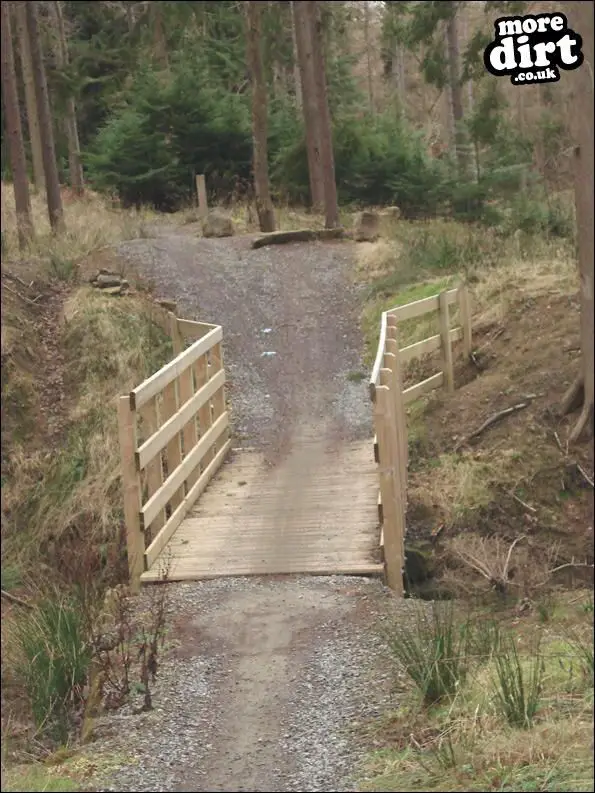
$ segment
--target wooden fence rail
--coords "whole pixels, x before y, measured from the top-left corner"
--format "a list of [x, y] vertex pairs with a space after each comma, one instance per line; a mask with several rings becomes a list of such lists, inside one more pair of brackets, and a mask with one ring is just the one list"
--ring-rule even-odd
[[140, 585], [142, 573], [151, 567], [180, 523], [199, 497], [225, 458], [230, 448], [229, 417], [226, 409], [221, 326], [178, 319], [174, 313], [155, 305], [152, 318], [172, 339], [174, 359], [119, 400], [119, 425], [128, 556], [131, 586], [136, 592]]
[[[374, 455], [379, 467], [380, 489], [378, 502], [379, 520], [382, 528], [380, 542], [384, 553], [387, 583], [398, 594], [403, 595], [404, 543], [406, 528], [408, 449], [405, 404], [438, 387], [445, 386], [449, 392], [454, 390], [453, 343], [462, 339], [464, 353], [467, 358], [472, 350], [471, 318], [467, 288], [462, 285], [457, 288], [383, 312], [381, 319], [378, 349], [369, 384], [371, 398], [374, 405], [374, 422], [375, 426]], [[398, 344], [398, 323], [438, 311], [440, 333], [401, 349]], [[404, 390], [402, 386], [402, 364], [436, 350], [442, 350], [442, 370], [428, 378]], [[450, 307], [458, 303], [460, 326], [450, 328]]]

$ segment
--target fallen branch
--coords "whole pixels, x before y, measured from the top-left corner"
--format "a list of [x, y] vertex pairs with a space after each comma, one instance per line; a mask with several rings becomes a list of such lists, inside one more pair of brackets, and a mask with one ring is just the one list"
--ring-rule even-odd
[[562, 570], [570, 568], [581, 568], [594, 569], [594, 565], [590, 563], [586, 563], [578, 562], [571, 561], [571, 562], [563, 564], [549, 570], [546, 578], [538, 584], [536, 586], [540, 587], [546, 585], [549, 581], [552, 575]]
[[479, 436], [486, 430], [504, 418], [527, 407], [532, 403], [530, 398], [525, 401], [498, 412], [486, 420], [483, 424], [464, 439], [454, 448], [457, 452], [460, 448], [471, 440]]
[[255, 249], [270, 245], [281, 244], [285, 244], [293, 242], [307, 242], [334, 239], [342, 239], [347, 236], [345, 230], [341, 228], [331, 229], [315, 230], [309, 229], [273, 232], [262, 236], [254, 240], [251, 247]]
[[17, 275], [9, 271], [3, 271], [3, 275], [12, 279], [16, 281], [29, 290], [33, 286], [34, 282], [32, 281], [28, 284], [22, 279]]
[[4, 590], [1, 590], [1, 595], [6, 599], [11, 602], [31, 610], [34, 609], [32, 605], [26, 601]]
[[590, 478], [582, 467], [577, 463], [576, 462], [576, 466], [578, 470], [586, 481], [590, 486], [592, 488], [594, 488], [594, 483], [593, 479]]
[[32, 305], [36, 305], [38, 300], [42, 297], [39, 295], [33, 299], [28, 298], [17, 291], [8, 286], [9, 285], [4, 284], [3, 288], [9, 292], [15, 295], [22, 300], [27, 303]]
[[529, 511], [533, 513], [537, 513], [537, 509], [534, 507], [525, 502], [512, 492], [509, 492], [510, 496], [521, 505]]

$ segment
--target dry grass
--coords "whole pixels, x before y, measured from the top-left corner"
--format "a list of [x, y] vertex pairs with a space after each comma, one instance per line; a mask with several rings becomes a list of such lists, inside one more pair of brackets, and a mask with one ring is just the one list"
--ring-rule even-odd
[[66, 229], [65, 234], [51, 234], [44, 193], [32, 193], [31, 198], [35, 237], [26, 250], [20, 251], [18, 245], [13, 191], [11, 185], [2, 183], [2, 221], [3, 259], [8, 263], [27, 263], [27, 273], [33, 267], [42, 272], [49, 267], [49, 273], [63, 278], [71, 275], [77, 263], [90, 253], [123, 240], [147, 236], [149, 223], [156, 219], [155, 213], [144, 209], [139, 212], [132, 210], [126, 211], [114, 208], [109, 200], [89, 190], [82, 199], [72, 199], [67, 191], [63, 191], [63, 199]]
[[433, 708], [420, 708], [415, 691], [402, 683], [399, 710], [375, 725], [373, 734], [379, 748], [365, 762], [359, 789], [373, 791], [485, 791], [593, 791], [593, 695], [592, 680], [580, 661], [575, 648], [567, 639], [565, 632], [569, 625], [580, 634], [586, 646], [592, 641], [592, 624], [587, 606], [592, 602], [592, 593], [583, 593], [571, 600], [562, 593], [559, 600], [560, 618], [553, 624], [543, 625], [537, 613], [524, 618], [521, 624], [517, 615], [503, 617], [499, 630], [512, 631], [523, 669], [528, 669], [539, 656], [543, 665], [543, 677], [535, 723], [531, 728], [517, 729], [509, 726], [498, 708], [495, 687], [497, 677], [493, 653], [502, 653], [502, 649], [491, 649], [482, 662], [480, 657], [450, 702]]
[[136, 296], [115, 300], [84, 286], [74, 291], [66, 301], [62, 328], [57, 329], [65, 359], [64, 364], [66, 393], [59, 396], [68, 402], [65, 436], [61, 447], [49, 456], [45, 447], [32, 452], [30, 442], [14, 443], [11, 449], [7, 485], [3, 489], [3, 511], [6, 522], [3, 528], [4, 554], [26, 568], [34, 561], [40, 548], [51, 546], [56, 553], [65, 536], [82, 537], [91, 545], [113, 542], [121, 524], [119, 444], [116, 421], [116, 400], [158, 368], [170, 355], [169, 343], [143, 312], [143, 301]]

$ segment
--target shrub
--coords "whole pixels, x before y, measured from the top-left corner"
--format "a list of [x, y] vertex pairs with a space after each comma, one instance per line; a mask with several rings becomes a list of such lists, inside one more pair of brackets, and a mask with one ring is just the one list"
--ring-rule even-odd
[[17, 642], [24, 661], [22, 671], [24, 687], [28, 697], [36, 726], [52, 733], [58, 740], [66, 740], [69, 728], [68, 717], [69, 707], [82, 701], [83, 687], [86, 681], [91, 654], [86, 638], [83, 614], [80, 604], [73, 600], [53, 595], [43, 600], [17, 627]]

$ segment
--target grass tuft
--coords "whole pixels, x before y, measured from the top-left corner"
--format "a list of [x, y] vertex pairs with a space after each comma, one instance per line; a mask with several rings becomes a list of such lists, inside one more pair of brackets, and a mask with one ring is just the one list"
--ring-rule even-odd
[[21, 673], [35, 723], [38, 729], [51, 733], [57, 740], [66, 741], [69, 730], [68, 714], [73, 705], [82, 701], [83, 690], [92, 653], [86, 641], [85, 626], [80, 605], [73, 600], [57, 595], [43, 599], [30, 614], [21, 620], [15, 630], [17, 651], [23, 660]]
[[528, 660], [523, 663], [519, 655], [514, 639], [509, 637], [501, 651], [495, 655], [494, 659], [496, 675], [494, 680], [495, 700], [499, 711], [504, 717], [510, 726], [528, 729], [532, 726], [540, 706], [543, 688], [543, 682], [545, 667], [544, 661], [537, 646]]
[[496, 638], [496, 633], [489, 629], [477, 630], [475, 624], [471, 619], [461, 622], [456, 616], [454, 605], [450, 602], [432, 602], [429, 615], [422, 607], [417, 609], [416, 619], [412, 627], [406, 624], [396, 625], [389, 635], [389, 646], [398, 663], [417, 688], [425, 705], [431, 705], [455, 695], [465, 680], [476, 652], [486, 656]]

